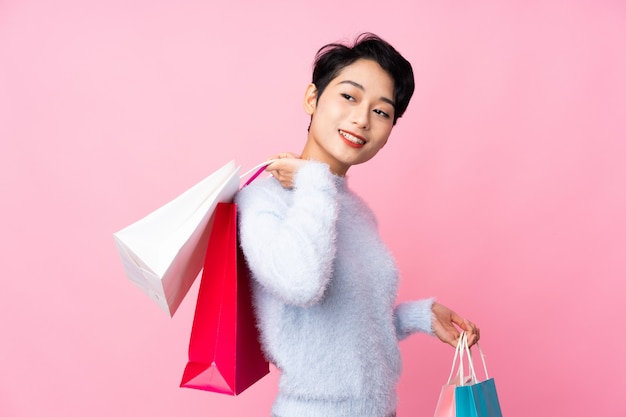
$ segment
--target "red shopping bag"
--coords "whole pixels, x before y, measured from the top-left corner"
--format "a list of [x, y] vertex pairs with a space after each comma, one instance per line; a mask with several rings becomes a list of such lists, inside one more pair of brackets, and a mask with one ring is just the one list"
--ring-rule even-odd
[[250, 282], [250, 274], [237, 239], [237, 211], [235, 203], [219, 203], [216, 208], [213, 227], [210, 235], [192, 328], [189, 347], [189, 360], [184, 371], [181, 386], [232, 395], [237, 395], [269, 373], [269, 365], [262, 352], [252, 306]]

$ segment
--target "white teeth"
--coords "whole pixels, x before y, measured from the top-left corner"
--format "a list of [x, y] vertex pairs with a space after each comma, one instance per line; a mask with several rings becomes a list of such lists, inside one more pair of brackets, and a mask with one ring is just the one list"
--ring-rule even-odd
[[365, 143], [366, 142], [348, 133], [341, 130], [339, 130], [339, 133], [345, 138], [351, 142], [352, 142], [359, 145], [364, 145]]

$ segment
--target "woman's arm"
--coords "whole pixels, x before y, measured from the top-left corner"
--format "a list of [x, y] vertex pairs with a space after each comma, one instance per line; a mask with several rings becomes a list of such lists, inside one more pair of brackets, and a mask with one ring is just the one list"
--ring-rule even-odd
[[399, 304], [394, 311], [394, 322], [398, 339], [401, 340], [416, 332], [422, 332], [437, 336], [442, 341], [456, 347], [460, 333], [459, 328], [467, 332], [469, 342], [470, 346], [476, 343], [480, 338], [480, 330], [475, 324], [468, 320], [463, 318], [452, 310], [432, 299], [429, 299], [407, 302]]
[[434, 335], [432, 324], [433, 320], [432, 307], [435, 302], [433, 298], [401, 303], [394, 308], [394, 322], [398, 339], [402, 340], [414, 333], [419, 332]]
[[[338, 209], [337, 200], [337, 186], [327, 165], [315, 162], [304, 162], [293, 176], [293, 189], [287, 190], [277, 183], [275, 187], [246, 187], [238, 193], [236, 201], [240, 212], [239, 230], [241, 245], [254, 276], [261, 285], [288, 304], [303, 306], [309, 306], [319, 301], [322, 297], [331, 275], [335, 252], [335, 227]], [[292, 193], [288, 197], [283, 193]]]

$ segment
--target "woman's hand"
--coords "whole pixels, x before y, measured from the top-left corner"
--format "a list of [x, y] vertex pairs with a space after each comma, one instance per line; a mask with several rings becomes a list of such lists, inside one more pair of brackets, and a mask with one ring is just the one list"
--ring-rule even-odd
[[266, 171], [276, 178], [284, 188], [292, 189], [294, 185], [294, 180], [296, 172], [307, 162], [298, 155], [288, 152], [284, 152], [268, 158], [268, 160], [275, 159], [277, 160], [266, 167]]
[[460, 336], [460, 332], [457, 326], [466, 332], [468, 337], [468, 342], [470, 347], [480, 340], [480, 330], [476, 325], [468, 320], [463, 318], [447, 307], [435, 301], [432, 306], [433, 320], [432, 326], [435, 334], [440, 340], [451, 345], [451, 346], [456, 347]]

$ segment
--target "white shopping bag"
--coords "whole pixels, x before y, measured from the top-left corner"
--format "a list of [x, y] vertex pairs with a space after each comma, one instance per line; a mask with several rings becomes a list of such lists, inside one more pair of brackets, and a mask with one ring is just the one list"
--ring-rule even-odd
[[173, 200], [143, 218], [114, 234], [114, 239], [127, 277], [149, 296], [158, 305], [172, 317], [202, 268], [213, 218], [213, 213], [218, 202], [231, 202], [239, 188], [240, 180], [239, 172], [240, 168], [235, 166], [235, 162], [231, 161], [221, 168]]

